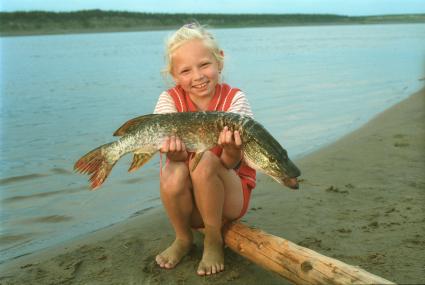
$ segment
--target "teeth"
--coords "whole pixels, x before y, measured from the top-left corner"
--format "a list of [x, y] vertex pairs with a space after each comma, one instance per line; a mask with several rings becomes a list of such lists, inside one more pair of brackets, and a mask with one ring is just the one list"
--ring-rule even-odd
[[194, 85], [195, 88], [203, 88], [207, 86], [207, 83], [201, 83], [203, 84]]

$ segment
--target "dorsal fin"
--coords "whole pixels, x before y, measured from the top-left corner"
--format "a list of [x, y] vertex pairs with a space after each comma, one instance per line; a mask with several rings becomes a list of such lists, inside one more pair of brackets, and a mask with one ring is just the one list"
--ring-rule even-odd
[[147, 121], [160, 115], [161, 114], [147, 114], [149, 115], [145, 115], [141, 116], [131, 119], [123, 124], [122, 126], [115, 131], [113, 135], [116, 136], [122, 136], [135, 129], [139, 124]]

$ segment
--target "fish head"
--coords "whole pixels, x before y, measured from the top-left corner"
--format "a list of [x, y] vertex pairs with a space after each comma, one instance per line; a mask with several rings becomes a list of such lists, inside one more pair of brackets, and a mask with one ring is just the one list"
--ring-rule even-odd
[[290, 160], [285, 149], [283, 152], [277, 155], [269, 155], [269, 162], [270, 160], [269, 166], [264, 169], [266, 174], [270, 176], [279, 183], [284, 185], [294, 190], [299, 188], [297, 176], [298, 178], [301, 174], [299, 168]]
[[272, 136], [267, 133], [259, 135], [257, 135], [251, 138], [244, 146], [244, 158], [249, 166], [262, 172], [263, 172], [271, 177], [279, 183], [284, 185], [292, 189], [298, 189], [299, 186], [297, 178], [301, 175], [301, 171], [299, 169], [289, 158], [287, 152]]

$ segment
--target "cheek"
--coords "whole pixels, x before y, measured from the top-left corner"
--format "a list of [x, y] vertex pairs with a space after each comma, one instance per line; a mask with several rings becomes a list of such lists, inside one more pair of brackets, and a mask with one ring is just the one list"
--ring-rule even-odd
[[210, 69], [206, 71], [206, 75], [211, 79], [216, 80], [218, 80], [219, 74], [219, 73], [218, 69]]
[[186, 83], [184, 82], [187, 82], [187, 79], [185, 77], [181, 76], [173, 76], [173, 78], [176, 84], [182, 85]]
[[191, 81], [189, 78], [181, 77], [178, 82], [179, 82], [179, 84], [183, 86], [187, 86], [190, 85]]
[[187, 92], [191, 91], [190, 90], [191, 84], [191, 80], [187, 78], [181, 77], [177, 78], [175, 78], [175, 81], [176, 85], [179, 85]]

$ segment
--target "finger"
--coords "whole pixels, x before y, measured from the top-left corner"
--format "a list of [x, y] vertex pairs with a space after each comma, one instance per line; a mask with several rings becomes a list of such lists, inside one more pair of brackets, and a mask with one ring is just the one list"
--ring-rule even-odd
[[225, 134], [225, 132], [226, 131], [222, 130], [219, 135], [218, 144], [218, 145], [222, 145], [224, 140]]
[[176, 147], [176, 151], [179, 152], [182, 150], [182, 143], [181, 141], [177, 136], [175, 141]]
[[169, 146], [170, 138], [168, 137], [166, 137], [163, 142], [160, 150], [165, 153], [169, 151]]
[[181, 151], [186, 151], [186, 147], [183, 141], [181, 141]]
[[233, 133], [231, 131], [227, 131], [225, 135], [225, 141], [228, 145], [229, 144], [233, 142]]
[[171, 136], [170, 141], [169, 151], [172, 152], [176, 151], [176, 140], [175, 136]]
[[239, 131], [234, 131], [234, 135], [235, 145], [237, 146], [241, 146], [242, 144], [242, 139], [241, 139]]
[[225, 136], [228, 131], [228, 127], [226, 126], [225, 126], [222, 131], [223, 135], [223, 142], [225, 141], [225, 137], [227, 136]]

